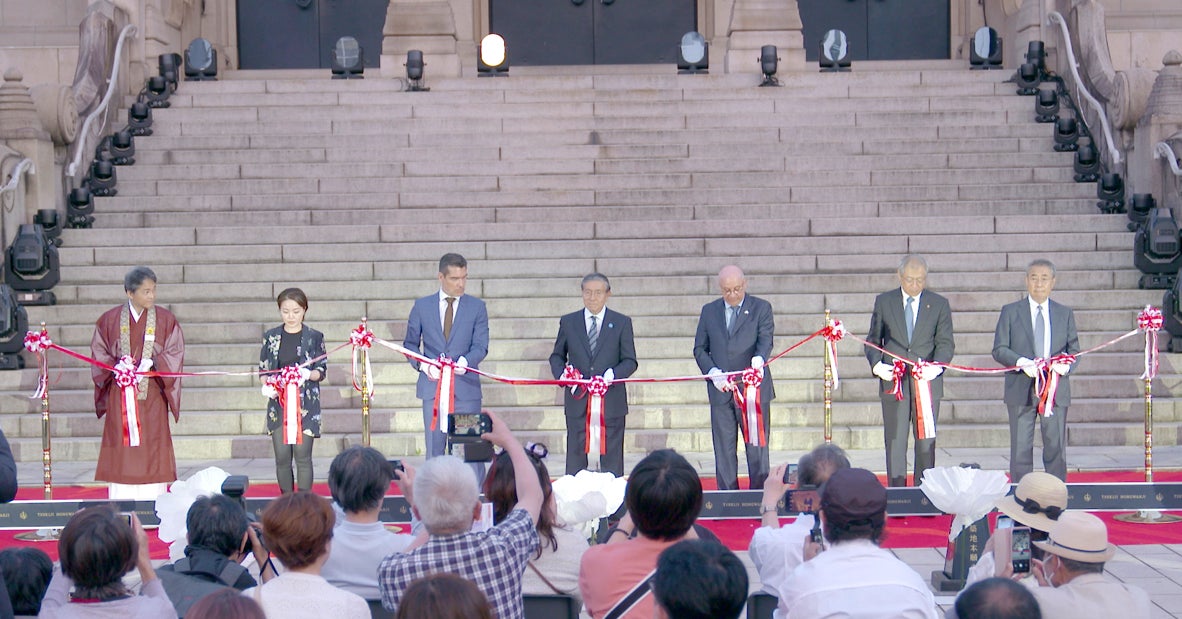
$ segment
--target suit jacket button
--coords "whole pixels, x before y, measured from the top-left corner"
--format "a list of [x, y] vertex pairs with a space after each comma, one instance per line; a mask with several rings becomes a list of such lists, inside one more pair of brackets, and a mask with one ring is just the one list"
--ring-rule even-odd
[[591, 373], [593, 374], [597, 373], [595, 372], [597, 371], [595, 366], [591, 366], [590, 369]]

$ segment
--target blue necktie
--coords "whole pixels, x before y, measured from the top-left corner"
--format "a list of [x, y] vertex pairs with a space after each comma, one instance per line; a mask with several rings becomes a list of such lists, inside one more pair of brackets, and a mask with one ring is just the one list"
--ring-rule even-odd
[[905, 313], [906, 315], [906, 326], [909, 343], [912, 338], [914, 329], [915, 319], [914, 297], [908, 296], [906, 303]]
[[737, 321], [739, 306], [728, 306], [727, 327], [728, 335], [733, 335]]

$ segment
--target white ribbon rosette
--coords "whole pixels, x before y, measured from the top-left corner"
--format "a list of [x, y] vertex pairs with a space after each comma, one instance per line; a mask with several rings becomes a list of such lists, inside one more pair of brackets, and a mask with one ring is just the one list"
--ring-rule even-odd
[[559, 520], [589, 538], [593, 535], [598, 520], [616, 512], [623, 503], [626, 484], [626, 479], [616, 477], [611, 473], [601, 473], [582, 470], [573, 476], [566, 475], [555, 480], [552, 484]]
[[158, 537], [162, 541], [170, 544], [169, 551], [170, 562], [184, 558], [184, 550], [187, 544], [187, 513], [197, 498], [220, 493], [222, 484], [230, 474], [217, 467], [209, 467], [194, 474], [187, 479], [174, 482], [167, 493], [160, 495], [156, 500], [155, 511], [159, 519]]
[[961, 531], [983, 517], [994, 509], [996, 501], [1007, 493], [1009, 488], [1009, 480], [1005, 472], [957, 467], [938, 467], [924, 471], [920, 488], [934, 506], [943, 512], [955, 515], [949, 536], [950, 541], [955, 540]]

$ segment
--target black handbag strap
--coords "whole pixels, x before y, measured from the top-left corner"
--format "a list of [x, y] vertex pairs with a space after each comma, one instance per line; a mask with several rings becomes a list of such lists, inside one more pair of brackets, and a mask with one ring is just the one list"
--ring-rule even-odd
[[626, 614], [647, 595], [651, 593], [651, 584], [657, 570], [654, 569], [641, 581], [612, 607], [605, 615], [603, 619], [620, 619]]

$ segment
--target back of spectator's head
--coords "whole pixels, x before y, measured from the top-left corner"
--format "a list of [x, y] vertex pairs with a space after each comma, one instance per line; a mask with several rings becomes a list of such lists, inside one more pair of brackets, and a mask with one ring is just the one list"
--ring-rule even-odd
[[127, 521], [109, 505], [98, 505], [81, 510], [73, 515], [62, 530], [59, 540], [59, 557], [63, 574], [75, 582], [77, 597], [105, 600], [124, 595], [126, 590], [121, 581], [122, 577], [134, 567], [138, 551], [138, 544], [135, 533]]
[[419, 518], [431, 534], [451, 534], [469, 530], [479, 508], [479, 491], [476, 477], [472, 468], [456, 456], [438, 456], [428, 460], [417, 470], [414, 481], [414, 506]]
[[958, 619], [1041, 619], [1041, 612], [1037, 600], [1027, 588], [1007, 578], [989, 578], [978, 582], [965, 589], [957, 598], [955, 604], [955, 612]]
[[34, 616], [39, 615], [41, 603], [52, 575], [52, 561], [46, 553], [37, 548], [8, 548], [0, 551], [0, 572], [3, 576], [7, 591], [15, 614]]
[[701, 482], [696, 471], [683, 456], [670, 449], [663, 449], [652, 452], [638, 463], [628, 478], [625, 495], [625, 503], [637, 530], [647, 538], [662, 540], [672, 540], [680, 538], [691, 528], [702, 507], [703, 497]]
[[240, 503], [222, 494], [215, 494], [200, 497], [190, 506], [186, 519], [188, 543], [190, 547], [202, 548], [228, 557], [242, 548], [248, 525], [247, 516]]
[[332, 537], [335, 515], [328, 500], [309, 491], [300, 491], [280, 496], [269, 503], [261, 514], [266, 546], [288, 569], [304, 568], [313, 564], [328, 552], [328, 545]]
[[260, 605], [251, 597], [242, 595], [241, 591], [230, 587], [225, 587], [202, 597], [190, 607], [185, 615], [186, 619], [267, 619]]
[[345, 512], [354, 514], [371, 510], [380, 506], [388, 490], [394, 474], [393, 468], [382, 453], [372, 447], [352, 446], [337, 455], [332, 461], [328, 474], [328, 485], [333, 499]]
[[822, 486], [836, 470], [851, 468], [850, 462], [844, 450], [832, 443], [823, 443], [810, 452], [802, 455], [798, 462], [798, 486]]
[[[503, 451], [494, 458], [483, 485], [484, 496], [493, 506], [494, 523], [499, 523], [506, 518], [518, 501], [516, 486], [514, 466], [508, 452]], [[537, 521], [537, 530], [543, 541], [538, 550], [539, 557], [545, 545], [550, 544], [553, 550], [557, 550], [558, 544], [554, 532], [556, 517], [551, 501], [553, 491], [549, 473], [545, 463], [535, 450], [539, 447], [543, 454], [546, 453], [545, 447], [531, 444], [525, 451], [538, 477], [543, 493], [543, 505]]]
[[485, 595], [473, 582], [454, 574], [443, 572], [421, 578], [411, 583], [402, 594], [397, 613], [397, 619], [418, 619], [422, 618], [441, 619], [493, 619], [494, 615], [490, 603]]
[[719, 543], [700, 540], [684, 540], [673, 545], [662, 552], [658, 559], [655, 576], [652, 582], [652, 592], [657, 606], [668, 619], [736, 619], [740, 614], [746, 601], [748, 592], [748, 575], [745, 567], [735, 554]]
[[878, 543], [885, 525], [887, 498], [886, 490], [876, 476], [866, 469], [848, 468], [835, 471], [820, 490], [820, 508], [825, 524], [825, 536], [832, 544], [853, 539], [867, 539]]

